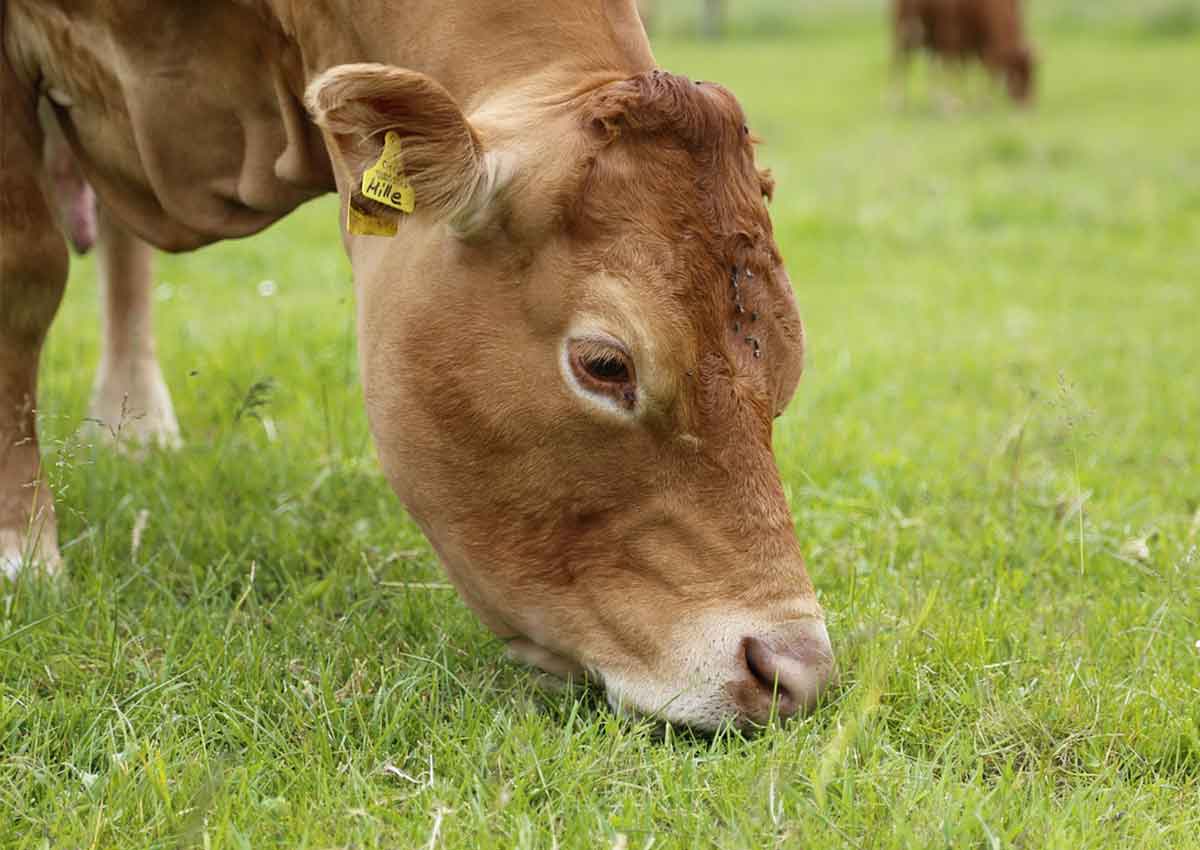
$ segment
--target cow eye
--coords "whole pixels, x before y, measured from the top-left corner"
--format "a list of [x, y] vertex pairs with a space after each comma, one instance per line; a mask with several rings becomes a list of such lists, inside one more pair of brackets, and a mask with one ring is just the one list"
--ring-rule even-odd
[[630, 377], [628, 365], [619, 357], [607, 352], [601, 355], [582, 359], [582, 366], [589, 376], [598, 381], [612, 383], [624, 383], [629, 381]]
[[574, 378], [584, 391], [601, 396], [626, 410], [633, 410], [637, 402], [637, 390], [632, 359], [623, 346], [614, 340], [606, 338], [578, 338], [570, 341], [568, 347], [568, 360]]

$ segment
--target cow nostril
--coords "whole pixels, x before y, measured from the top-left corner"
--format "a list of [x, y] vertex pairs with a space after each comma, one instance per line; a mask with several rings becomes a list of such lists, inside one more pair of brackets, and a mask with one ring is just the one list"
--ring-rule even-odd
[[780, 717], [788, 717], [812, 710], [825, 690], [836, 678], [834, 660], [827, 633], [821, 621], [807, 620], [774, 629], [768, 640], [747, 635], [742, 641], [741, 648], [749, 681], [743, 679], [740, 703], [744, 715], [757, 722], [764, 722], [776, 711]]
[[746, 637], [743, 641], [743, 652], [747, 668], [759, 687], [776, 702], [778, 711], [781, 716], [792, 716], [799, 708], [798, 702], [787, 686], [785, 673], [778, 662], [779, 655], [769, 648], [766, 643], [756, 637]]

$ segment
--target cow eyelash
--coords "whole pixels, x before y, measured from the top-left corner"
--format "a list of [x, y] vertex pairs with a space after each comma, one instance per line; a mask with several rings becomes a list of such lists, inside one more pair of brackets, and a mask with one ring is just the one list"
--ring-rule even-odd
[[630, 381], [629, 368], [625, 361], [619, 356], [607, 352], [599, 356], [583, 358], [583, 367], [592, 378], [605, 382], [621, 383]]
[[572, 340], [569, 345], [569, 362], [573, 375], [583, 389], [606, 398], [626, 410], [635, 409], [637, 401], [637, 391], [634, 365], [630, 356], [619, 343], [606, 339], [583, 338]]

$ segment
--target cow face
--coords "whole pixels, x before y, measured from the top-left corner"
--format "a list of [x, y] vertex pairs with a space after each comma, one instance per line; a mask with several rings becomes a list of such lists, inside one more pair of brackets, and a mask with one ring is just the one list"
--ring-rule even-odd
[[725, 89], [657, 72], [599, 85], [566, 103], [533, 97], [464, 117], [448, 94], [425, 76], [393, 68], [357, 65], [327, 71], [309, 90], [310, 109], [327, 132], [345, 202], [382, 219], [401, 217], [358, 195], [362, 171], [376, 161], [388, 130], [402, 139], [403, 169], [417, 200], [393, 238], [347, 237], [359, 290], [360, 353], [368, 414], [384, 468], [398, 495], [427, 535], [463, 598], [516, 656], [559, 676], [589, 674], [602, 681], [613, 706], [705, 730], [728, 720], [745, 725], [810, 708], [834, 672], [823, 616], [806, 573], [772, 450], [772, 422], [792, 396], [801, 371], [803, 332], [765, 207], [771, 180], [757, 171], [740, 108]]

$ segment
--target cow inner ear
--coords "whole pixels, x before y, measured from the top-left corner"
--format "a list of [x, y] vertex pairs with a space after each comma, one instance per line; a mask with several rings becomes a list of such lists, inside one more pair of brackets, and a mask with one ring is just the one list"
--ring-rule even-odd
[[[349, 192], [351, 208], [385, 220], [396, 221], [412, 210], [446, 219], [461, 233], [472, 233], [486, 226], [507, 172], [502, 157], [485, 150], [484, 143], [451, 95], [436, 81], [415, 71], [377, 64], [338, 65], [316, 78], [307, 89], [306, 102], [315, 122], [326, 131], [330, 152]], [[391, 179], [363, 182], [364, 174], [387, 177]]]

